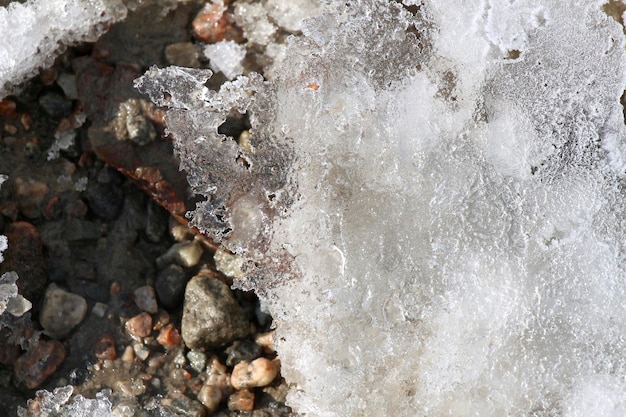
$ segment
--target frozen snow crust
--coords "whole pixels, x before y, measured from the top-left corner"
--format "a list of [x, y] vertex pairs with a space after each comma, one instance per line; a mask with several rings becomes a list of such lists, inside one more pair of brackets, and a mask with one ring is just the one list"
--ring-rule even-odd
[[0, 7], [0, 99], [9, 94], [14, 92], [17, 85], [36, 74], [39, 69], [52, 64], [58, 53], [63, 52], [65, 47], [86, 41], [94, 41], [108, 29], [110, 25], [126, 17], [127, 10], [122, 0], [29, 0], [24, 3], [13, 2], [7, 7]]
[[[266, 82], [256, 73], [235, 80], [214, 93], [203, 86], [211, 72], [177, 68], [153, 69], [137, 82], [159, 104], [171, 107], [167, 121], [193, 188], [207, 197], [193, 215], [193, 222], [226, 247], [248, 258], [247, 275], [237, 285], [258, 290], [267, 301], [277, 322], [277, 343], [285, 378], [295, 384], [288, 401], [299, 411], [312, 416], [626, 416], [626, 306], [624, 162], [625, 127], [619, 99], [626, 85], [622, 28], [601, 11], [602, 1], [411, 1], [407, 7], [392, 1], [359, 0], [328, 2], [322, 15], [304, 22], [302, 37], [292, 37], [276, 77]], [[252, 127], [248, 146], [216, 132], [231, 111], [248, 112]]]

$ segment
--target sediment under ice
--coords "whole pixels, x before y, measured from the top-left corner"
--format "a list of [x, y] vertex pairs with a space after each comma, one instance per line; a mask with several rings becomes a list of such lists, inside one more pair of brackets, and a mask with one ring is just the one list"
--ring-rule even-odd
[[[302, 36], [290, 38], [285, 60], [269, 82], [254, 74], [239, 78], [214, 93], [203, 86], [211, 72], [178, 68], [152, 69], [136, 83], [159, 104], [170, 107], [167, 122], [194, 190], [208, 197], [193, 214], [193, 223], [231, 250], [248, 258], [246, 276], [235, 285], [256, 289], [268, 303], [277, 323], [276, 338], [285, 378], [294, 385], [288, 401], [299, 411], [315, 416], [626, 416], [626, 296], [624, 173], [626, 169], [624, 115], [619, 102], [625, 83], [623, 28], [604, 13], [600, 1], [467, 1], [397, 2], [358, 0], [327, 3], [323, 14], [304, 23]], [[232, 110], [248, 114], [252, 126], [249, 147], [217, 132]]]

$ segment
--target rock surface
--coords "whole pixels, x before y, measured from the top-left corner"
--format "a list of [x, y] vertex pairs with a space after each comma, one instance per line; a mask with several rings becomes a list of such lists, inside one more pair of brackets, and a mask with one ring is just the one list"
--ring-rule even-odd
[[43, 304], [40, 314], [40, 322], [46, 333], [54, 338], [62, 338], [68, 335], [72, 330], [76, 326], [84, 319], [87, 311], [87, 302], [82, 296], [65, 291], [54, 284], [50, 284], [45, 293]]
[[233, 296], [227, 285], [217, 279], [207, 276], [199, 275], [192, 278], [186, 286], [182, 325], [182, 336], [185, 343], [189, 348], [201, 350], [208, 348], [223, 346], [236, 339], [246, 337], [249, 332], [249, 325], [241, 308]]

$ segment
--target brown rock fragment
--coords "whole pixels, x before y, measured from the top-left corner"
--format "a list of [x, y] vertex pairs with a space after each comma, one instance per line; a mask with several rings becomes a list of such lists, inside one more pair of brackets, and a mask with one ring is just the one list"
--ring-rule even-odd
[[19, 177], [15, 179], [13, 186], [13, 192], [16, 197], [20, 211], [24, 216], [30, 219], [38, 218], [41, 216], [44, 203], [47, 199], [46, 198], [49, 191], [49, 187], [46, 183], [29, 178]]
[[240, 43], [243, 39], [240, 29], [234, 23], [228, 15], [224, 6], [218, 3], [207, 3], [205, 7], [200, 11], [192, 23], [194, 33], [197, 39], [206, 43], [215, 43], [224, 40], [233, 40]]
[[125, 326], [128, 332], [132, 335], [139, 337], [146, 337], [150, 335], [152, 328], [152, 318], [150, 314], [143, 312], [133, 317], [127, 321]]
[[159, 335], [157, 339], [158, 343], [162, 345], [165, 349], [170, 349], [177, 346], [181, 343], [182, 339], [177, 329], [172, 325], [168, 325], [160, 331]]
[[65, 349], [62, 343], [56, 340], [46, 341], [40, 339], [37, 344], [32, 347], [16, 361], [14, 368], [16, 379], [30, 389], [36, 389], [49, 377], [53, 374], [65, 359]]
[[115, 340], [113, 336], [107, 333], [100, 336], [94, 345], [93, 349], [94, 355], [97, 359], [102, 360], [112, 360], [117, 358], [116, 350], [116, 344]]

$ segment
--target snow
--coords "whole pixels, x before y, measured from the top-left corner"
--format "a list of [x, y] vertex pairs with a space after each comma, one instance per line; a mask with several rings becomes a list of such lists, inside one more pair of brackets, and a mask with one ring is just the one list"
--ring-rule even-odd
[[[216, 93], [203, 86], [209, 74], [174, 68], [152, 69], [136, 84], [157, 103], [171, 108], [166, 119], [193, 189], [207, 197], [194, 211], [192, 223], [247, 261], [237, 287], [258, 291], [277, 322], [277, 346], [286, 380], [295, 385], [287, 400], [300, 412], [313, 416], [414, 415], [440, 416], [623, 415], [626, 402], [626, 304], [624, 178], [625, 126], [620, 100], [626, 80], [623, 29], [601, 11], [602, 1], [406, 1], [419, 7], [405, 8], [398, 2], [359, 0], [328, 2], [322, 15], [302, 22], [302, 36], [289, 38], [280, 66], [266, 82], [253, 73], [226, 84]], [[250, 149], [217, 132], [232, 110], [248, 114], [251, 125]], [[267, 44], [261, 29], [257, 43]]]

